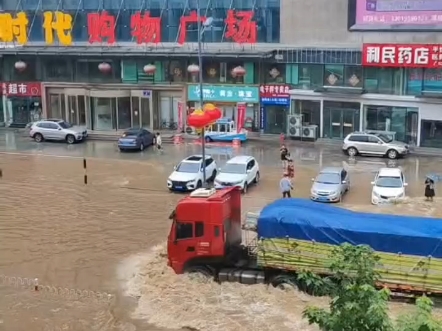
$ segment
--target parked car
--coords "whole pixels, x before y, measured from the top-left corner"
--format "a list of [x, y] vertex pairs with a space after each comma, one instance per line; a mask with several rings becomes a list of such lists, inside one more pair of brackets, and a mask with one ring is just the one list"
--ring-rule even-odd
[[143, 151], [147, 147], [154, 144], [155, 135], [149, 131], [143, 128], [132, 128], [125, 131], [122, 136], [118, 140], [118, 147], [120, 151], [132, 150], [136, 150]]
[[45, 140], [65, 141], [69, 144], [73, 144], [80, 141], [84, 141], [88, 135], [87, 131], [84, 127], [78, 126], [74, 126], [67, 122], [63, 120], [57, 119], [47, 119], [34, 122], [31, 125], [29, 132], [30, 137], [34, 139], [37, 142], [41, 142]]
[[260, 179], [259, 165], [255, 158], [251, 156], [236, 156], [226, 162], [225, 166], [220, 169], [216, 177], [214, 182], [215, 188], [219, 189], [225, 187], [237, 186], [246, 194], [249, 185], [258, 183]]
[[167, 181], [167, 186], [170, 191], [192, 191], [197, 188], [202, 188], [204, 179], [203, 172], [203, 162], [205, 162], [206, 182], [209, 182], [215, 179], [217, 172], [217, 165], [214, 159], [210, 155], [206, 155], [204, 161], [202, 155], [192, 155], [181, 161], [178, 165], [174, 167], [174, 170], [169, 177]]
[[348, 155], [353, 157], [359, 154], [366, 155], [386, 156], [390, 159], [396, 159], [402, 156], [409, 154], [409, 145], [399, 141], [395, 141], [387, 135], [376, 133], [354, 132], [348, 135], [344, 140], [342, 150], [348, 154]]
[[405, 187], [408, 185], [405, 180], [404, 174], [400, 168], [381, 168], [377, 173], [374, 180], [371, 184], [373, 185], [371, 200], [372, 204], [376, 205], [380, 203], [387, 202], [392, 199], [399, 199], [405, 197]]
[[350, 180], [348, 172], [342, 167], [326, 167], [320, 171], [316, 178], [312, 178], [313, 183], [311, 189], [311, 195], [310, 193], [311, 200], [321, 202], [341, 202], [344, 194], [350, 190]]

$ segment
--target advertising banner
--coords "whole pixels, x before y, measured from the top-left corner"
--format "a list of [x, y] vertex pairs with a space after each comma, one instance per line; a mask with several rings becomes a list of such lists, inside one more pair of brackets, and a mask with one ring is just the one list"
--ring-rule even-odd
[[442, 30], [442, 0], [348, 0], [355, 5], [348, 6], [354, 9], [349, 11], [351, 23], [350, 30], [406, 30], [410, 31], [417, 30]]
[[244, 128], [246, 111], [246, 104], [244, 103], [238, 103], [237, 106], [237, 132], [239, 132]]
[[442, 68], [442, 44], [363, 44], [362, 62], [362, 66], [381, 67], [419, 68]]
[[185, 117], [184, 110], [185, 104], [181, 101], [179, 101], [178, 104], [178, 126], [177, 130], [178, 132], [182, 132], [184, 129], [184, 115]]

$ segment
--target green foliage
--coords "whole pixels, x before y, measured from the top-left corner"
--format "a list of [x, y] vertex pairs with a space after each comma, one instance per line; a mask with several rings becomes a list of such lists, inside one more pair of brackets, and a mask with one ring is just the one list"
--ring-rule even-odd
[[327, 295], [331, 297], [328, 309], [309, 307], [304, 310], [303, 315], [311, 324], [317, 324], [322, 331], [442, 331], [442, 323], [432, 316], [433, 302], [425, 296], [417, 300], [415, 313], [401, 316], [395, 324], [388, 315], [388, 304], [390, 293], [387, 289], [377, 290], [375, 286], [380, 277], [375, 269], [380, 260], [369, 246], [355, 246], [348, 244], [344, 244], [334, 249], [331, 256], [331, 261], [329, 266], [331, 277], [322, 278], [309, 272], [299, 273], [298, 281], [313, 292], [320, 295]]

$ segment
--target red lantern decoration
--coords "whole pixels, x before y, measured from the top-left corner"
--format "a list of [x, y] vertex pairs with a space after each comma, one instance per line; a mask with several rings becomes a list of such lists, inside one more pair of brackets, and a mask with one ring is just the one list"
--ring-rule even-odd
[[190, 74], [195, 75], [199, 73], [200, 69], [198, 65], [192, 64], [190, 65], [189, 65], [187, 69]]
[[99, 70], [104, 73], [107, 73], [111, 71], [111, 66], [110, 64], [106, 62], [103, 62], [99, 64], [98, 67]]
[[16, 70], [20, 71], [20, 72], [24, 71], [27, 67], [27, 64], [25, 62], [21, 61], [17, 61], [14, 66]]
[[148, 64], [143, 67], [143, 71], [147, 74], [154, 74], [156, 70], [156, 66], [152, 64]]
[[214, 109], [207, 110], [205, 111], [209, 116], [211, 120], [211, 123], [215, 122], [221, 118], [222, 117], [222, 113], [220, 109], [215, 107]]
[[233, 69], [232, 70], [232, 74], [237, 77], [241, 77], [245, 75], [246, 74], [246, 70], [241, 66], [238, 66]]
[[202, 128], [206, 126], [211, 123], [211, 119], [209, 115], [205, 112], [201, 110], [196, 110], [190, 114], [187, 119], [188, 125], [197, 128]]

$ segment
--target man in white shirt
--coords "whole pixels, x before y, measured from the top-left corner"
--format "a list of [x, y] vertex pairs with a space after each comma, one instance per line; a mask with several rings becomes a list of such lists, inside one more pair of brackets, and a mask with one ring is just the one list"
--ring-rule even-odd
[[157, 150], [161, 152], [162, 148], [162, 140], [161, 136], [159, 132], [157, 132], [155, 139], [155, 143]]

